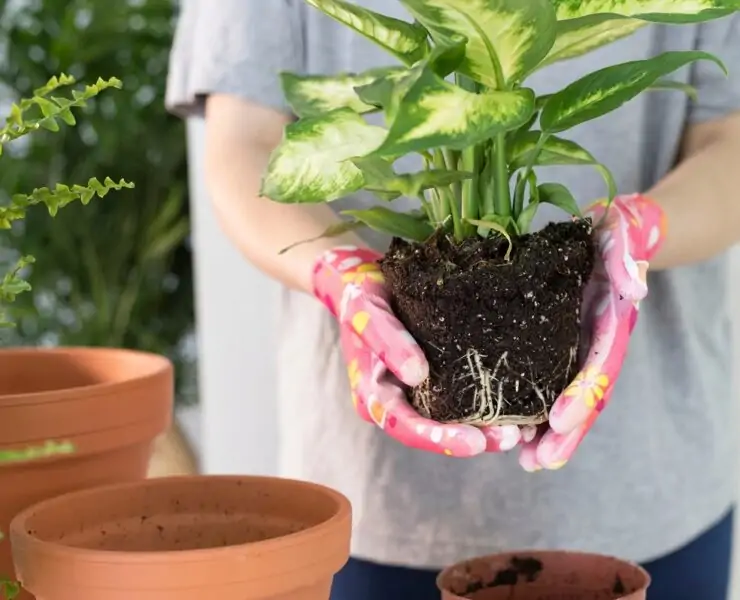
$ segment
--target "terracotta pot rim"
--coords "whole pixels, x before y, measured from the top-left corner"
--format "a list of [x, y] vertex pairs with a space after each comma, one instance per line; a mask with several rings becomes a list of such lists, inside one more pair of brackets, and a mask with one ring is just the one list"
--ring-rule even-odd
[[651, 580], [649, 573], [641, 566], [637, 563], [614, 555], [576, 550], [566, 549], [560, 550], [524, 549], [513, 550], [489, 554], [481, 556], [471, 557], [448, 566], [441, 571], [436, 578], [436, 584], [439, 590], [446, 589], [443, 584], [443, 579], [452, 571], [472, 561], [484, 561], [487, 559], [495, 559], [510, 556], [518, 556], [522, 555], [545, 559], [554, 556], [566, 556], [588, 558], [600, 558], [606, 560], [613, 560], [633, 568], [642, 575], [645, 581], [645, 586], [649, 587]]
[[[63, 561], [73, 560], [99, 564], [182, 563], [194, 563], [212, 561], [217, 558], [233, 556], [235, 550], [239, 548], [244, 554], [257, 552], [263, 554], [273, 550], [284, 552], [287, 541], [294, 545], [302, 544], [312, 537], [320, 536], [327, 527], [352, 517], [350, 501], [341, 493], [322, 485], [300, 480], [267, 476], [225, 475], [200, 475], [196, 476], [177, 476], [106, 485], [67, 493], [38, 503], [21, 512], [12, 520], [9, 532], [14, 544], [19, 543], [39, 554], [48, 556], [63, 555]], [[73, 502], [78, 499], [113, 492], [125, 493], [129, 489], [142, 486], [161, 487], [171, 483], [221, 481], [243, 481], [273, 483], [277, 479], [298, 489], [311, 489], [323, 494], [336, 502], [337, 510], [330, 518], [309, 528], [283, 536], [256, 542], [220, 547], [193, 550], [134, 552], [99, 550], [72, 547], [39, 539], [28, 533], [25, 524], [28, 518], [46, 509], [62, 503]]]
[[140, 372], [132, 377], [75, 387], [24, 393], [0, 395], [0, 408], [22, 405], [36, 405], [73, 400], [91, 396], [99, 396], [111, 393], [119, 393], [132, 387], [136, 387], [171, 371], [173, 367], [171, 361], [164, 356], [149, 352], [122, 348], [69, 346], [59, 347], [30, 347], [0, 348], [0, 365], [5, 356], [11, 355], [20, 356], [27, 356], [32, 359], [43, 355], [50, 356], [75, 356], [83, 359], [89, 356], [112, 355], [113, 358], [126, 359], [138, 359], [143, 367]]

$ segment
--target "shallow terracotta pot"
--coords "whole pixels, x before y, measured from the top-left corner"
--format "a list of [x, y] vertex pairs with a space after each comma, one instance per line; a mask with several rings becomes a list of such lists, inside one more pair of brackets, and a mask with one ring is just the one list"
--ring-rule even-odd
[[440, 574], [437, 581], [443, 600], [458, 600], [463, 598], [473, 600], [645, 600], [647, 588], [650, 582], [649, 575], [640, 566], [612, 557], [583, 553], [560, 551], [522, 551], [475, 558], [449, 567]]
[[[11, 455], [21, 459], [35, 454], [32, 450], [42, 448], [51, 442], [60, 442], [73, 452], [42, 457], [30, 461], [0, 462], [0, 531], [6, 532], [13, 516], [23, 509], [41, 500], [74, 490], [112, 482], [138, 480], [145, 477], [154, 439], [166, 429], [171, 419], [173, 395], [173, 368], [167, 359], [151, 354], [117, 349], [87, 348], [29, 349], [0, 349], [0, 454], [4, 459]], [[9, 543], [0, 541], [0, 575], [11, 575], [12, 565]]]
[[11, 539], [17, 572], [23, 585], [40, 600], [328, 600], [333, 576], [348, 560], [352, 513], [347, 498], [332, 490], [305, 482], [273, 478], [230, 476], [164, 478], [104, 487], [72, 493], [37, 504], [16, 517], [11, 526]]

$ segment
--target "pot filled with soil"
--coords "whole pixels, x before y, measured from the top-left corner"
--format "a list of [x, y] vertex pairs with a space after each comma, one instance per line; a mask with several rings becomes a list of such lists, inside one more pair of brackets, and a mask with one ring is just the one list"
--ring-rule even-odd
[[[7, 532], [11, 520], [18, 512], [37, 502], [66, 492], [107, 483], [145, 479], [154, 440], [170, 424], [173, 398], [173, 371], [171, 363], [164, 357], [136, 351], [100, 348], [57, 348], [53, 349], [0, 349], [0, 516], [0, 531]], [[0, 575], [9, 576], [13, 573], [9, 544], [3, 541], [0, 545]]]
[[[339, 211], [345, 218], [325, 231], [328, 237], [368, 227], [392, 238], [391, 248], [381, 263], [397, 315], [424, 350], [430, 365], [430, 377], [408, 395], [420, 414], [443, 423], [458, 422], [476, 425], [534, 425], [547, 421], [550, 407], [582, 367], [581, 304], [597, 258], [591, 231], [599, 225], [584, 217], [572, 193], [560, 183], [540, 180], [541, 167], [577, 165], [595, 168], [603, 178], [609, 202], [618, 194], [614, 177], [589, 151], [562, 135], [572, 128], [613, 111], [677, 69], [699, 60], [720, 61], [705, 52], [671, 52], [644, 60], [610, 66], [584, 76], [554, 92], [540, 95], [526, 84], [530, 74], [550, 64], [582, 54], [635, 31], [641, 20], [673, 24], [703, 21], [732, 10], [690, 12], [673, 1], [651, 5], [649, 13], [634, 5], [625, 16], [587, 3], [534, 0], [506, 3], [447, 0], [399, 0], [411, 18], [401, 21], [340, 0], [307, 0], [308, 4], [378, 44], [400, 63], [358, 74], [318, 75], [282, 74], [284, 94], [299, 119], [287, 126], [282, 142], [273, 153], [262, 182], [262, 195], [280, 203], [332, 202], [363, 190], [378, 197], [374, 207]], [[535, 232], [532, 225], [539, 207], [548, 204], [564, 211], [562, 220]], [[600, 36], [599, 28], [624, 22], [627, 16], [637, 25]], [[414, 207], [408, 203], [394, 210], [393, 201], [402, 197], [416, 201]], [[366, 119], [375, 112], [384, 119]]]
[[14, 518], [10, 533], [17, 572], [23, 586], [38, 598], [45, 600], [241, 600], [328, 600], [333, 576], [348, 560], [352, 513], [347, 499], [337, 492], [311, 483], [269, 477], [209, 476], [165, 478], [103, 487], [71, 493], [33, 506]]
[[565, 551], [521, 551], [476, 558], [456, 564], [447, 568], [438, 576], [437, 583], [444, 600], [645, 600], [650, 580], [649, 575], [638, 565], [609, 556]]

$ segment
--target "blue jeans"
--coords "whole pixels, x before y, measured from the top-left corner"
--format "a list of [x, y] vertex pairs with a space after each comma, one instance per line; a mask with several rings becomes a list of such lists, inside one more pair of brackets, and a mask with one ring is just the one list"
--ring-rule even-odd
[[[733, 517], [732, 510], [717, 524], [682, 548], [669, 555], [644, 564], [652, 579], [648, 594], [650, 600], [727, 600], [732, 545]], [[435, 583], [436, 571], [387, 566], [357, 559], [352, 559], [335, 577], [330, 600], [438, 600], [440, 596]]]

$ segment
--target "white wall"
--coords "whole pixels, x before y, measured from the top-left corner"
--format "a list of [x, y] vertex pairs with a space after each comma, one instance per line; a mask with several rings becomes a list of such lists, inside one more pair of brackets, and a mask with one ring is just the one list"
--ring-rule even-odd
[[275, 407], [274, 347], [275, 315], [278, 287], [245, 261], [219, 228], [206, 192], [203, 172], [204, 124], [201, 119], [190, 119], [188, 125], [191, 201], [195, 266], [196, 312], [199, 354], [200, 431], [196, 436], [202, 470], [207, 473], [230, 474], [275, 474], [277, 469], [277, 413]]

